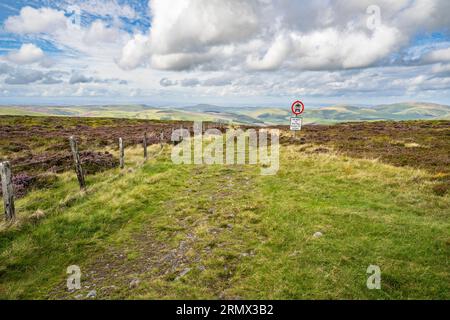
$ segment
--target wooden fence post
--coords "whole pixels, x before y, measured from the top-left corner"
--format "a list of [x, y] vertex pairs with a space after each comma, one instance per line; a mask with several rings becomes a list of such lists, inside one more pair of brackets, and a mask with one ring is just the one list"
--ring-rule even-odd
[[181, 143], [184, 139], [184, 128], [182, 124], [180, 124], [180, 134], [181, 134], [180, 139], [177, 144], [177, 141], [173, 141], [173, 144], [176, 145], [179, 143]]
[[160, 134], [160, 144], [161, 148], [163, 148], [164, 138], [164, 134], [162, 131]]
[[71, 151], [73, 156], [77, 177], [80, 187], [80, 189], [85, 189], [86, 186], [84, 174], [81, 164], [80, 158], [78, 150], [77, 143], [73, 136], [71, 136], [69, 140], [70, 140]]
[[124, 167], [124, 150], [123, 139], [121, 138], [119, 138], [119, 150], [120, 164], [120, 168], [123, 169]]
[[144, 153], [144, 160], [147, 160], [148, 159], [147, 146], [147, 135], [148, 134], [144, 133], [143, 143]]
[[0, 163], [0, 169], [1, 181], [3, 196], [4, 204], [4, 208], [6, 220], [11, 220], [15, 218], [15, 214], [14, 195], [12, 179], [11, 164], [7, 161]]

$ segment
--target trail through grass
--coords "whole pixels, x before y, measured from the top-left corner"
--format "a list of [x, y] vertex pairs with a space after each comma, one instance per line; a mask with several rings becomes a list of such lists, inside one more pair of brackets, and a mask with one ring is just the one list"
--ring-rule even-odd
[[[127, 168], [121, 173], [117, 168], [88, 178], [89, 188], [85, 194], [78, 191], [73, 173], [61, 175], [58, 184], [50, 190], [35, 191], [18, 201], [19, 222], [13, 227], [0, 226], [0, 298], [83, 298], [94, 288], [99, 299], [115, 298], [164, 299], [172, 298], [251, 299], [371, 298], [378, 299], [413, 298], [450, 298], [449, 264], [450, 248], [449, 196], [436, 196], [431, 190], [433, 185], [425, 172], [386, 165], [372, 160], [357, 160], [331, 153], [321, 153], [311, 145], [281, 147], [280, 171], [275, 176], [260, 176], [259, 168], [254, 166], [216, 166], [175, 165], [171, 163], [169, 150], [142, 166], [139, 148], [127, 150]], [[80, 265], [83, 274], [81, 290], [69, 293], [65, 287], [67, 265]], [[371, 264], [380, 266], [382, 274], [382, 290], [368, 290], [366, 269]], [[46, 216], [37, 220], [32, 216], [39, 208]], [[319, 238], [312, 237], [317, 230], [324, 234]]]

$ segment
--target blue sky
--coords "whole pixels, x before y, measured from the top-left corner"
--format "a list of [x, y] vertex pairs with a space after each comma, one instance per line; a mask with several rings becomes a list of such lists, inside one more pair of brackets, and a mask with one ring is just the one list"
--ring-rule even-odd
[[330, 0], [300, 1], [277, 0], [176, 0], [130, 1], [110, 0], [22, 1], [0, 0], [0, 104], [48, 104], [139, 103], [158, 105], [191, 105], [197, 103], [208, 103], [224, 105], [284, 105], [297, 98], [311, 105], [340, 103], [373, 104], [406, 101], [423, 101], [450, 104], [450, 20], [447, 16], [450, 6], [447, 0], [352, 1]]

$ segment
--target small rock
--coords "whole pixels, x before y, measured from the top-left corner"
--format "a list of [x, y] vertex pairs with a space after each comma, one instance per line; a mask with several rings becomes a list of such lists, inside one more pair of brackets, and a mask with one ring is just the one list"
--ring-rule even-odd
[[129, 287], [131, 288], [135, 288], [139, 286], [140, 282], [140, 280], [138, 279], [134, 279], [130, 282]]
[[323, 236], [324, 235], [320, 232], [315, 232], [313, 235], [314, 238], [319, 238]]
[[189, 268], [185, 268], [176, 278], [175, 280], [177, 280], [187, 274], [191, 269]]
[[79, 294], [75, 296], [75, 299], [79, 300], [83, 298], [84, 297], [83, 294]]
[[97, 294], [96, 290], [92, 290], [85, 296], [88, 298], [95, 298]]
[[197, 267], [199, 271], [203, 271], [202, 272], [206, 270], [205, 266], [204, 266], [201, 265]]
[[35, 211], [30, 217], [33, 222], [36, 222], [40, 220], [45, 217], [45, 213], [41, 210], [39, 209]]
[[185, 268], [180, 274], [181, 277], [187, 274], [191, 269], [189, 268]]

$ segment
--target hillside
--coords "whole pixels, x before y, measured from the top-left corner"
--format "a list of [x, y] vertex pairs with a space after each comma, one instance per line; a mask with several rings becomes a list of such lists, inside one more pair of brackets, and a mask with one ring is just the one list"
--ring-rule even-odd
[[[55, 106], [0, 106], [0, 115], [43, 115], [89, 117], [105, 117], [162, 120], [177, 120], [192, 121], [196, 120], [257, 125], [281, 125], [288, 124], [291, 115], [289, 107], [284, 108], [278, 107], [225, 107], [203, 104], [193, 106], [173, 107], [155, 107], [144, 105], [115, 105], [63, 106], [59, 107]], [[324, 124], [355, 121], [396, 120], [421, 120], [450, 119], [450, 106], [427, 103], [412, 102], [387, 105], [381, 105], [370, 107], [363, 107], [347, 105], [342, 105], [314, 108], [307, 108], [304, 114], [304, 123], [320, 123]]]
[[[0, 299], [84, 299], [95, 289], [95, 299], [418, 299], [450, 299], [450, 276], [448, 267], [450, 218], [448, 211], [450, 196], [447, 191], [449, 179], [449, 121], [429, 121], [360, 123], [331, 126], [306, 126], [296, 140], [286, 131], [281, 133], [280, 171], [274, 176], [260, 176], [260, 165], [176, 165], [170, 160], [171, 146], [152, 139], [149, 161], [144, 162], [139, 137], [144, 130], [155, 130], [155, 136], [181, 124], [140, 120], [59, 117], [57, 121], [39, 117], [0, 117], [0, 148], [2, 157], [12, 160], [18, 174], [30, 157], [40, 159], [36, 173], [44, 172], [51, 183], [35, 186], [16, 201], [17, 221], [12, 225], [0, 220]], [[127, 147], [125, 151], [126, 166], [122, 171], [113, 160], [112, 167], [87, 174], [88, 190], [80, 192], [70, 165], [55, 172], [53, 168], [43, 166], [53, 155], [68, 150], [67, 137], [76, 132], [82, 150], [107, 154], [114, 160], [118, 157], [117, 136], [123, 136]], [[66, 267], [76, 264], [82, 269], [82, 289], [70, 292], [66, 288]], [[367, 270], [368, 265], [379, 265], [382, 271], [382, 290], [367, 290]]]

